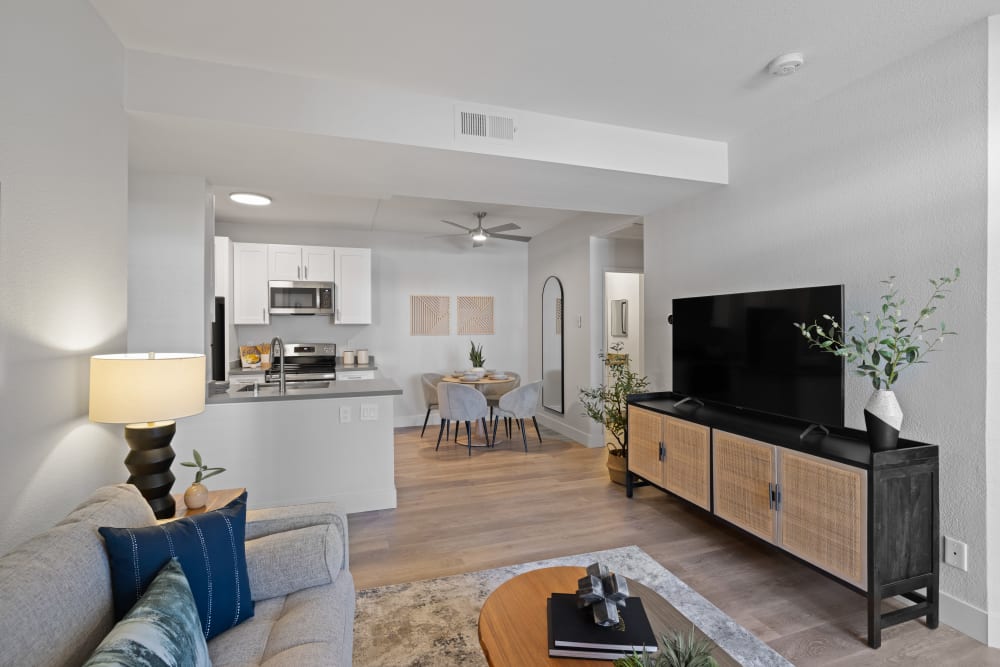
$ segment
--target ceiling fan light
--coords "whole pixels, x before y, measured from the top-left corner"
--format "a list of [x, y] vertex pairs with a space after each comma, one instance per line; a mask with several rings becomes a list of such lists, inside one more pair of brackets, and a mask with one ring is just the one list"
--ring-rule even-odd
[[473, 241], [479, 242], [483, 242], [487, 240], [487, 235], [482, 231], [480, 230], [475, 232], [472, 236]]

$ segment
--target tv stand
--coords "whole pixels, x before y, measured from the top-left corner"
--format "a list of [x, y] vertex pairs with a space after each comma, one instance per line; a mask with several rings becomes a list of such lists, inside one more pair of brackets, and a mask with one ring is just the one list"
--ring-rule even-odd
[[[929, 628], [939, 626], [938, 446], [901, 439], [897, 450], [871, 452], [864, 432], [712, 405], [694, 411], [679, 409], [681, 396], [668, 392], [631, 395], [628, 400], [626, 494], [631, 497], [636, 486], [653, 485], [692, 504], [867, 597], [868, 612], [868, 644], [878, 649], [883, 628], [925, 616]], [[881, 600], [896, 597], [910, 601], [911, 605], [883, 614]]]

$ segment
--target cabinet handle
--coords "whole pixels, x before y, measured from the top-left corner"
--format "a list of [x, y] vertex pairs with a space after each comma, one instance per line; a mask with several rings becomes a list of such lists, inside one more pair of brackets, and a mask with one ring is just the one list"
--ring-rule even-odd
[[307, 264], [304, 268], [304, 270], [305, 278], [308, 279], [308, 268]]
[[297, 266], [297, 279], [301, 279], [301, 266]]
[[264, 308], [262, 308], [262, 322], [265, 321], [266, 321], [266, 317], [267, 311], [266, 307]]
[[774, 486], [775, 501], [774, 506], [776, 511], [780, 511], [782, 498], [781, 495], [780, 485], [776, 483]]
[[659, 459], [660, 461], [664, 461], [666, 457], [666, 452], [665, 447], [663, 442], [659, 442]]
[[773, 483], [768, 482], [768, 490], [769, 510], [775, 510], [775, 498], [774, 487]]

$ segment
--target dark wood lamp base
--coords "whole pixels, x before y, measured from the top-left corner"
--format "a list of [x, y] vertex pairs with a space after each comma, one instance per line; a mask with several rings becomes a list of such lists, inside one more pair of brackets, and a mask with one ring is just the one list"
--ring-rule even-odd
[[151, 423], [130, 424], [125, 426], [125, 438], [130, 448], [130, 452], [125, 459], [125, 465], [131, 474], [127, 481], [138, 488], [153, 510], [156, 518], [161, 519], [173, 517], [175, 513], [175, 502], [170, 493], [175, 478], [170, 469], [176, 455], [170, 444], [176, 429], [175, 421], [161, 421]]

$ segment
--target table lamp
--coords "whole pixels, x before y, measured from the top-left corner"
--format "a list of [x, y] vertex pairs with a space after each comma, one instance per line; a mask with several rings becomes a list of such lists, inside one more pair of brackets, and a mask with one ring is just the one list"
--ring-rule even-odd
[[157, 518], [171, 518], [175, 511], [175, 504], [170, 492], [175, 478], [170, 468], [176, 454], [169, 444], [175, 432], [175, 419], [200, 413], [204, 410], [206, 386], [205, 356], [200, 354], [175, 353], [102, 354], [91, 357], [89, 417], [93, 422], [125, 424], [125, 438], [130, 448], [124, 463], [131, 474], [127, 481], [137, 487], [154, 511]]

